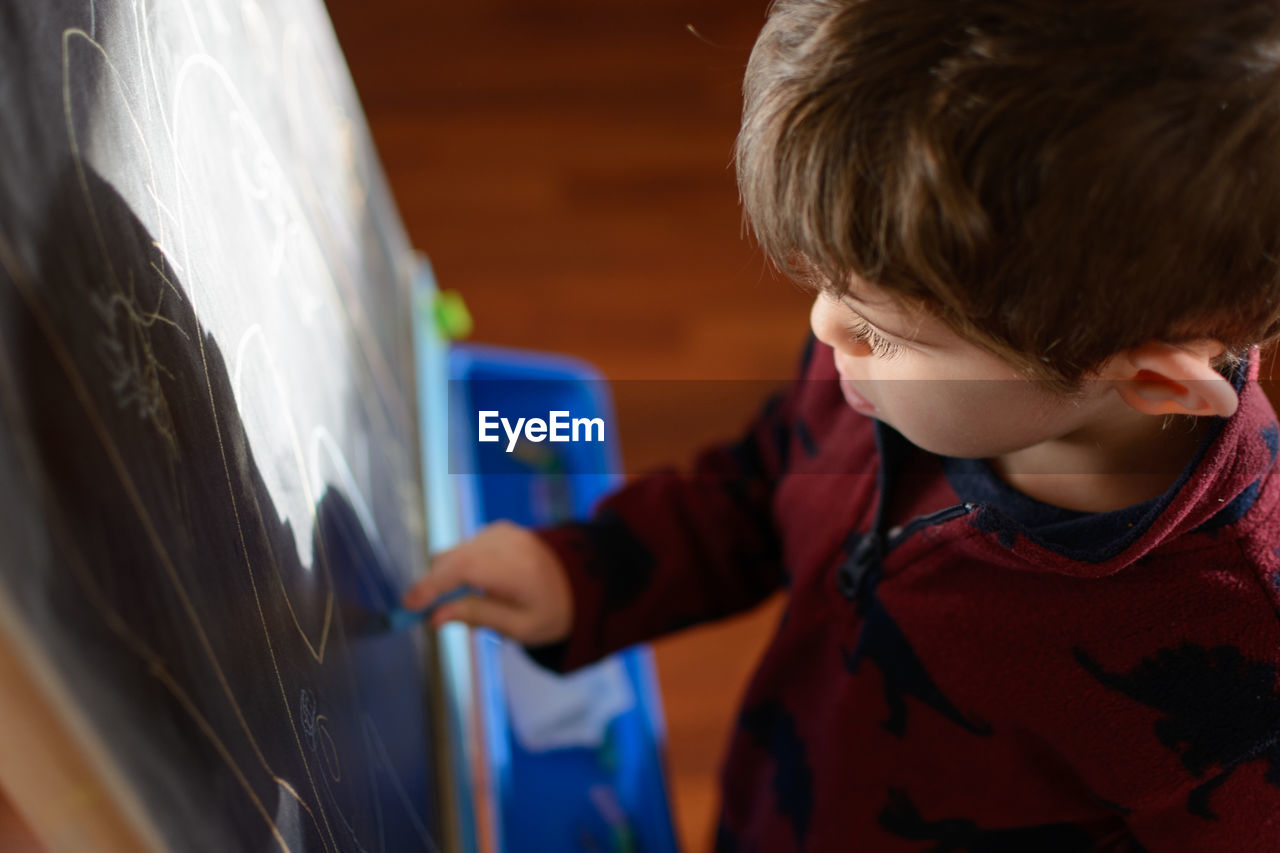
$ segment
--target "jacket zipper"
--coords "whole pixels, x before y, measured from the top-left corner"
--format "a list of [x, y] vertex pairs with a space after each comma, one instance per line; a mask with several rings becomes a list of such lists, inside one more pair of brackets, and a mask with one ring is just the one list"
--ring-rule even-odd
[[873, 568], [879, 569], [885, 556], [913, 533], [925, 526], [941, 523], [974, 510], [978, 504], [966, 502], [917, 517], [904, 526], [892, 528], [887, 532], [881, 530], [887, 505], [891, 468], [892, 444], [887, 427], [877, 421], [874, 434], [879, 458], [879, 504], [871, 528], [857, 543], [838, 568], [836, 580], [839, 591], [846, 599], [853, 600], [860, 597], [867, 579]]
[[882, 556], [886, 556], [894, 548], [916, 531], [924, 527], [942, 523], [951, 519], [969, 513], [978, 506], [973, 502], [966, 502], [961, 504], [949, 507], [915, 518], [906, 525], [892, 528], [885, 534], [885, 549]]
[[878, 569], [887, 555], [916, 531], [924, 527], [941, 523], [972, 511], [978, 506], [974, 503], [966, 502], [915, 518], [904, 526], [892, 528], [886, 534], [875, 528], [865, 534], [841, 564], [837, 572], [837, 585], [844, 598], [852, 600], [862, 595], [864, 585], [873, 568]]

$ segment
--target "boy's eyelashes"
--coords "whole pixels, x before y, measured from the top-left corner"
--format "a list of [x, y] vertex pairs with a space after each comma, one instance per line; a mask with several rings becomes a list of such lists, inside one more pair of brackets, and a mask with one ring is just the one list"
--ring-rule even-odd
[[884, 337], [875, 331], [862, 317], [855, 317], [846, 323], [846, 330], [853, 340], [862, 341], [870, 347], [873, 356], [886, 359], [891, 359], [901, 354], [905, 347]]

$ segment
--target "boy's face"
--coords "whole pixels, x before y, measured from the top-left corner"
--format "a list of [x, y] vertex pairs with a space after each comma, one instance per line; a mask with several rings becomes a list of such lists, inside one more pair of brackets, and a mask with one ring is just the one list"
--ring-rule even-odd
[[818, 295], [811, 311], [811, 326], [818, 340], [832, 347], [845, 398], [853, 409], [888, 423], [917, 446], [939, 455], [969, 458], [995, 457], [1067, 435], [1105, 415], [1120, 401], [1105, 381], [1088, 381], [1080, 398], [1068, 398], [1024, 377], [1000, 358], [960, 338], [938, 319], [908, 309], [868, 283], [856, 280], [839, 301], [827, 294]]

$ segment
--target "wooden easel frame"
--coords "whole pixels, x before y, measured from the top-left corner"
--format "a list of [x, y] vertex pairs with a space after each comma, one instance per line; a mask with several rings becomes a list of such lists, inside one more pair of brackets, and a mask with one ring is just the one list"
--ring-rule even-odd
[[0, 594], [0, 751], [0, 784], [41, 842], [51, 851], [119, 853], [166, 850], [160, 835], [132, 791], [115, 769], [106, 748], [80, 713], [40, 648], [30, 640], [24, 625], [9, 599]]

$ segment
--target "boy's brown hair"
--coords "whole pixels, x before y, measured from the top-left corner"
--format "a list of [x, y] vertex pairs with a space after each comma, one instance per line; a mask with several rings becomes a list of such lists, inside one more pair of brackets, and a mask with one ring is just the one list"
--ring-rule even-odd
[[836, 291], [855, 274], [936, 315], [959, 334], [1062, 391], [1078, 390], [1083, 375], [1117, 352], [1152, 339], [1174, 342], [1213, 337], [1228, 347], [1217, 366], [1280, 334], [1280, 3], [1249, 0], [776, 0], [750, 58], [744, 86], [744, 114], [735, 157], [745, 214], [767, 255], [783, 270], [803, 279], [808, 268]]

